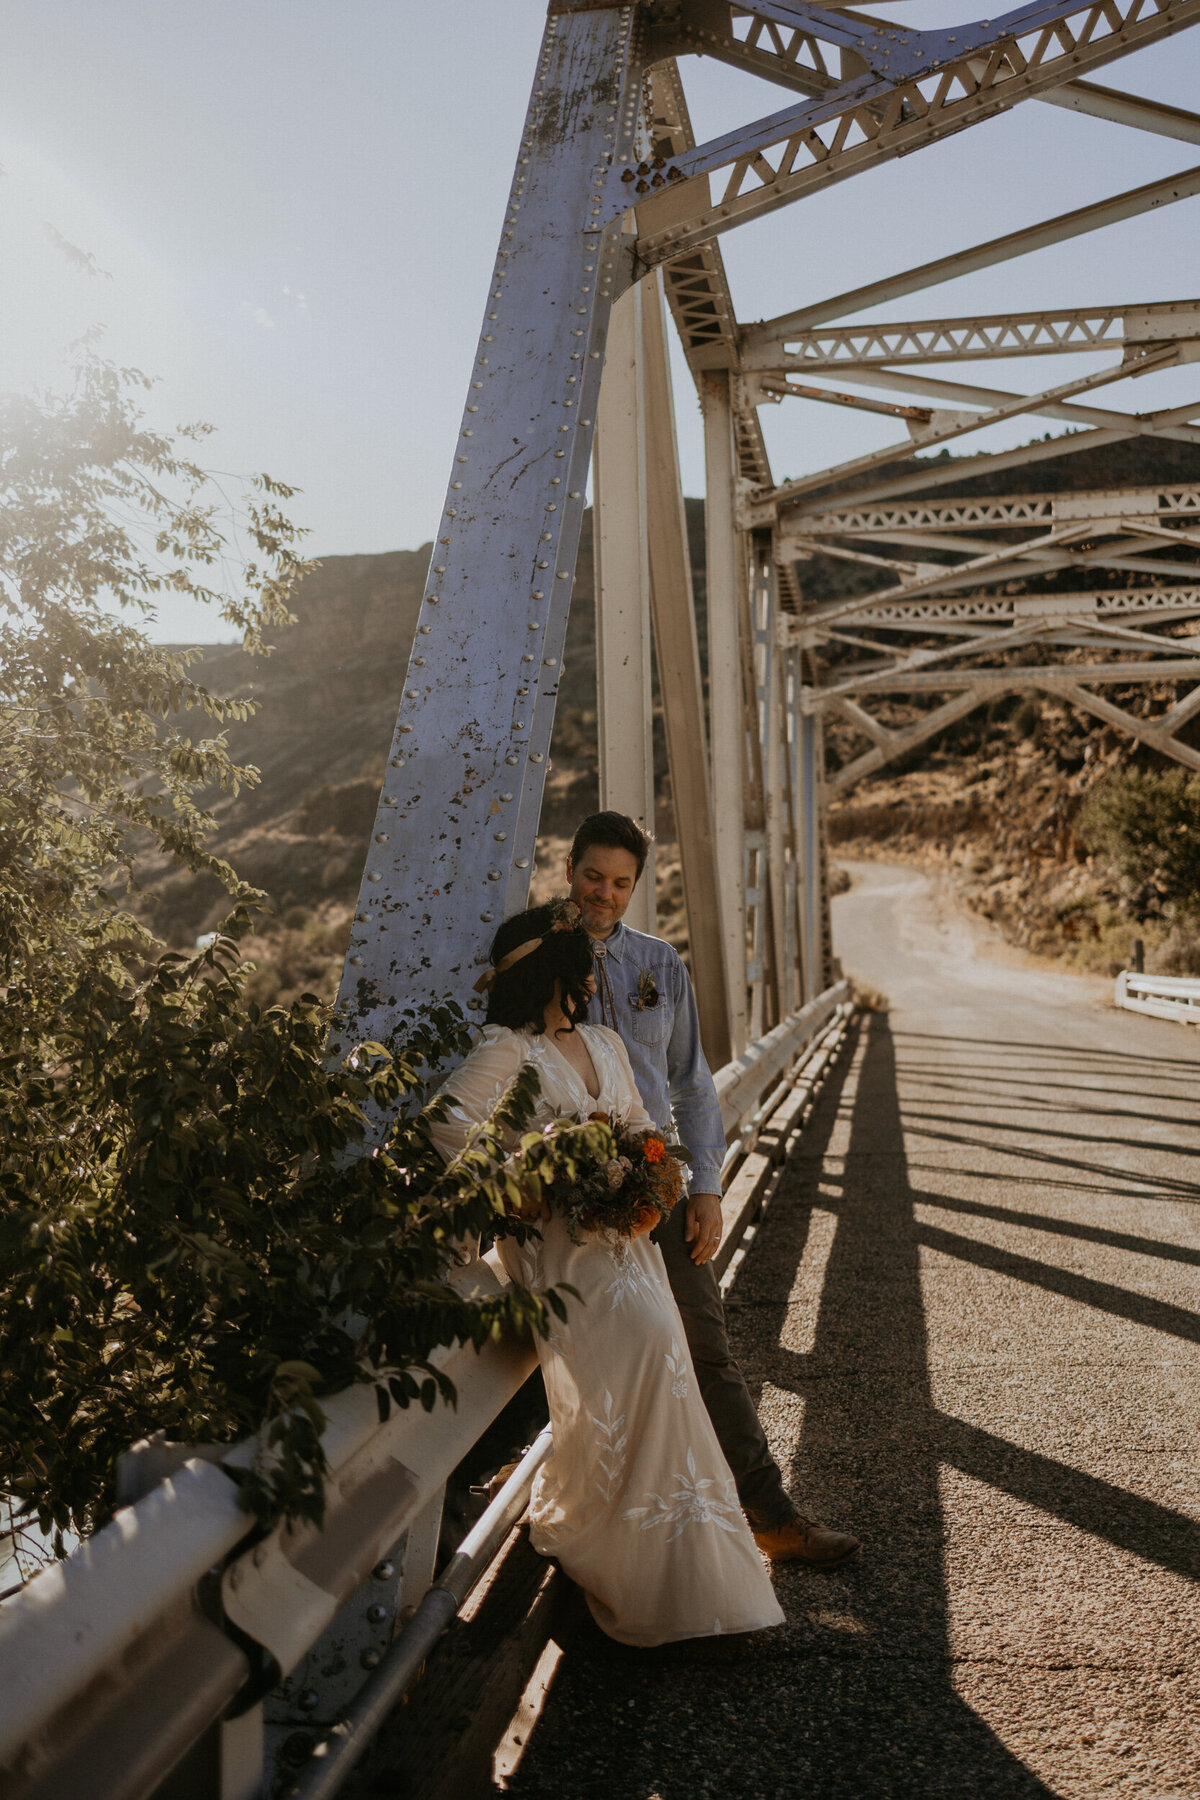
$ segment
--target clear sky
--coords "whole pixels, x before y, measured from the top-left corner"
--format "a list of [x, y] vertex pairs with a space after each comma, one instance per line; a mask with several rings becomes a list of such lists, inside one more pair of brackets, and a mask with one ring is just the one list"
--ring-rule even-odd
[[[159, 378], [149, 409], [155, 424], [204, 417], [219, 427], [209, 458], [225, 471], [267, 470], [305, 490], [295, 505], [315, 555], [414, 547], [430, 538], [441, 501], [546, 8], [537, 0], [92, 0], [8, 0], [0, 81], [0, 388], [61, 380], [65, 347], [89, 325], [104, 324], [108, 353]], [[722, 241], [740, 317], [767, 317], [1200, 162], [1200, 149], [1028, 102], [995, 120], [731, 233]], [[1189, 298], [1200, 293], [1200, 199], [880, 308], [878, 317], [912, 318], [1035, 307]], [[763, 412], [776, 476], [796, 475], [894, 439], [894, 424], [796, 400]], [[785, 91], [694, 57], [681, 66], [700, 138], [780, 107]], [[1102, 71], [1097, 80], [1188, 108], [1197, 104], [1200, 27]], [[1094, 365], [1076, 357], [963, 369], [955, 378], [999, 387], [1070, 379]], [[1104, 390], [1102, 402], [1146, 409], [1200, 394], [1200, 371], [1191, 368]], [[676, 391], [685, 487], [703, 491], [698, 413], [685, 369], [676, 368]], [[900, 0], [876, 10], [932, 27], [976, 16], [946, 0]], [[111, 281], [78, 274], [46, 235], [47, 221], [111, 273]], [[211, 620], [162, 610], [159, 637], [216, 636]], [[1016, 421], [980, 444], [996, 449], [1050, 427]]]

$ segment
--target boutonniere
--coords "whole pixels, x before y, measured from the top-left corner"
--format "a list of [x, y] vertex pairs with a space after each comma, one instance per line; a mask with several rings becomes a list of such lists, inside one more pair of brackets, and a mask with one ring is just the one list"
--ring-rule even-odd
[[631, 1001], [633, 1009], [639, 1012], [656, 1007], [659, 1003], [660, 995], [653, 973], [649, 970], [643, 970], [638, 973], [636, 995]]

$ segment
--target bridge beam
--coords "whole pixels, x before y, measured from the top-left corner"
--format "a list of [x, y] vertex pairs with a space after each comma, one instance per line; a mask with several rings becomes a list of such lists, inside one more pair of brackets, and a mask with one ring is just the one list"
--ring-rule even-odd
[[[597, 417], [593, 470], [598, 740], [601, 807], [628, 813], [651, 835], [655, 828], [655, 803], [651, 680], [650, 568], [648, 542], [645, 404], [642, 349], [643, 289], [636, 285], [614, 306]], [[625, 918], [633, 928], [652, 933], [656, 928], [654, 845], [652, 841], [646, 868], [630, 901]]]
[[744, 811], [745, 759], [739, 618], [739, 535], [736, 523], [733, 415], [729, 375], [717, 371], [701, 378], [706, 470], [706, 537], [709, 724], [714, 837], [727, 988], [730, 1037], [734, 1057], [740, 1055], [749, 1040], [745, 971], [747, 956], [744, 873], [746, 856]]
[[680, 475], [661, 279], [657, 275], [642, 285], [641, 340], [643, 363], [647, 535], [655, 646], [692, 966], [705, 974], [696, 984], [702, 1042], [711, 1067], [719, 1068], [732, 1059], [725, 937], [722, 931], [709, 759], [687, 525]]

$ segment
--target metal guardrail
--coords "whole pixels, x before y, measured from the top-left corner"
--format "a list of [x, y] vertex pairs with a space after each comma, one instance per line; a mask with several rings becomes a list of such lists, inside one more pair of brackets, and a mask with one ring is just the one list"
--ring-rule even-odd
[[[326, 1402], [327, 1506], [325, 1527], [280, 1527], [258, 1538], [228, 1475], [255, 1454], [252, 1443], [222, 1452], [146, 1449], [133, 1461], [149, 1488], [91, 1539], [0, 1605], [0, 1800], [151, 1800], [170, 1775], [172, 1800], [254, 1800], [264, 1792], [264, 1772], [299, 1732], [334, 1732], [338, 1719], [377, 1717], [380, 1692], [394, 1687], [396, 1625], [422, 1605], [431, 1588], [446, 1480], [531, 1373], [537, 1360], [532, 1344], [510, 1342], [434, 1353], [458, 1391], [458, 1407], [397, 1411], [380, 1424], [374, 1392], [363, 1385]], [[771, 1161], [755, 1152], [756, 1139], [796, 1065], [853, 1010], [843, 981], [784, 1021], [715, 1077], [730, 1146], [726, 1172]], [[353, 1761], [334, 1734], [314, 1793], [332, 1793]], [[740, 1172], [726, 1191], [727, 1221], [743, 1231], [755, 1194]], [[457, 1558], [439, 1584], [459, 1602]], [[474, 1566], [481, 1548], [469, 1540], [459, 1551]], [[512, 1482], [501, 1497], [509, 1509], [520, 1498]], [[394, 1673], [384, 1686], [372, 1676], [386, 1665]], [[432, 1610], [454, 1616], [444, 1597]]]
[[1200, 979], [1151, 975], [1123, 969], [1116, 978], [1114, 1000], [1118, 1007], [1182, 1023], [1200, 1024]]

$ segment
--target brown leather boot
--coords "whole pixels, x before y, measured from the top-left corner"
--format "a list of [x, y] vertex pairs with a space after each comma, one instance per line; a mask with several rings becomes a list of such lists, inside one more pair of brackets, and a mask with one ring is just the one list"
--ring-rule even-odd
[[755, 1541], [761, 1551], [773, 1561], [800, 1561], [817, 1568], [833, 1569], [846, 1561], [860, 1549], [859, 1540], [851, 1535], [829, 1529], [797, 1513], [793, 1518], [774, 1528], [753, 1531]]

